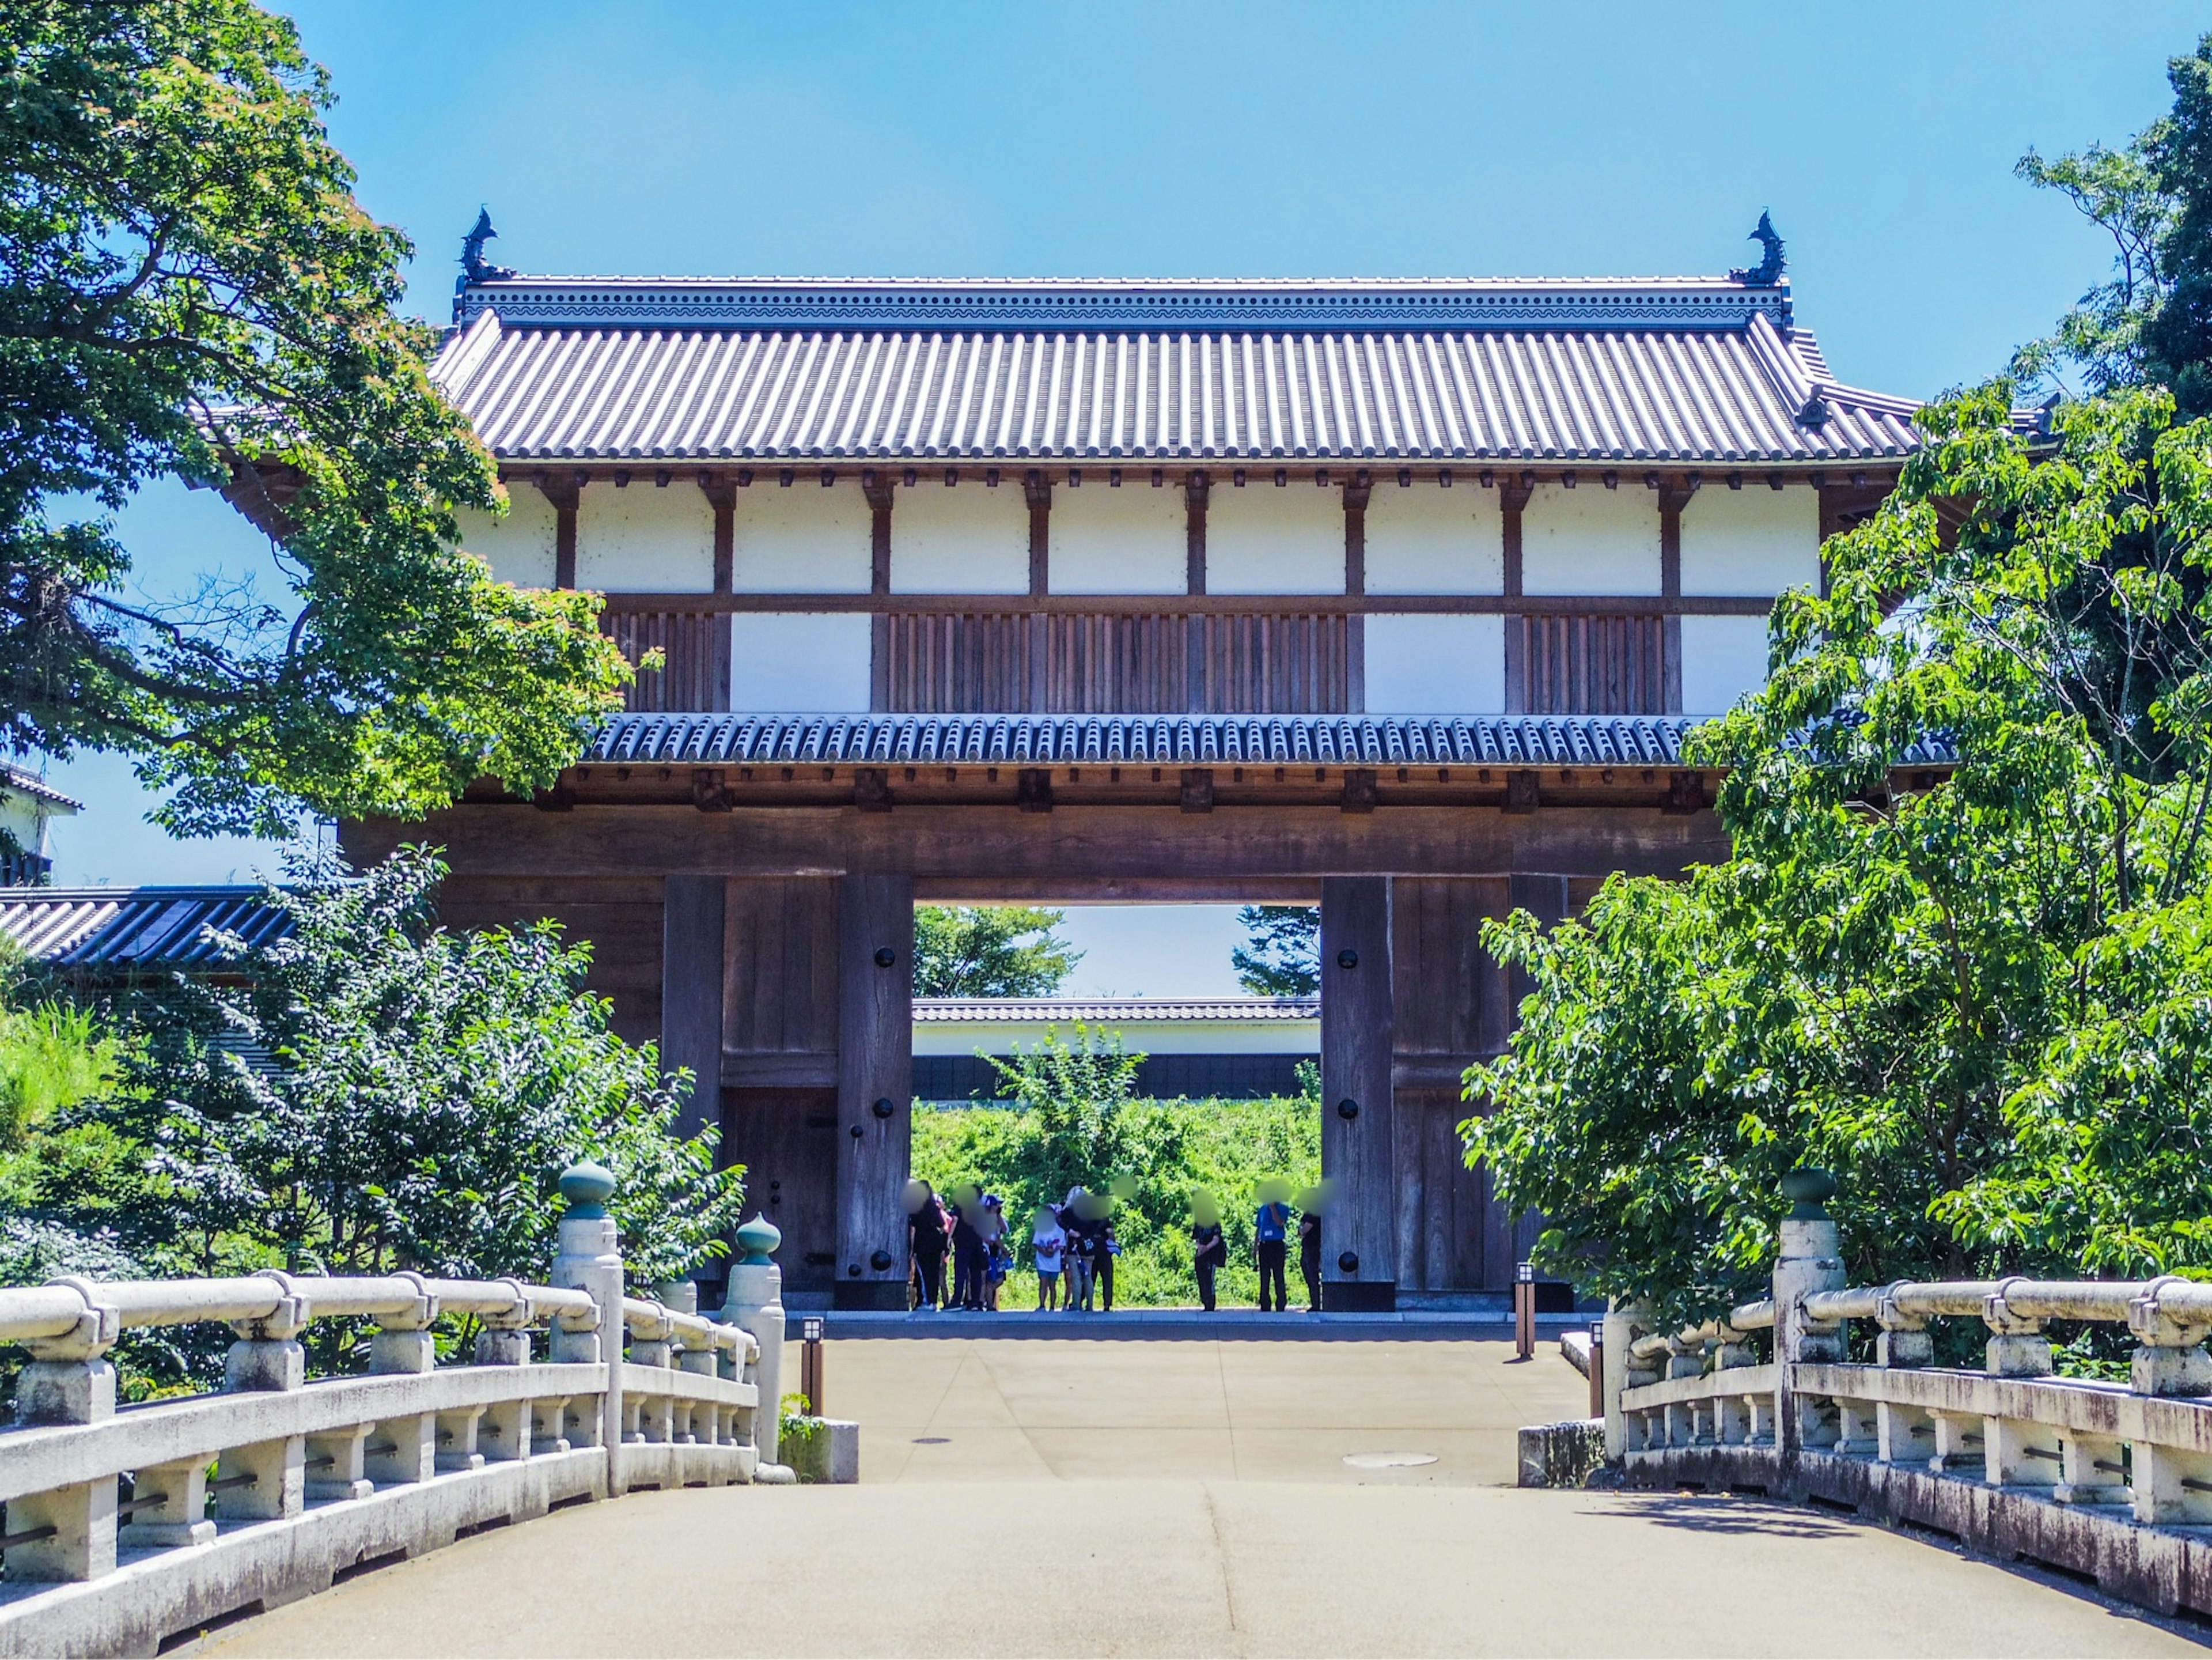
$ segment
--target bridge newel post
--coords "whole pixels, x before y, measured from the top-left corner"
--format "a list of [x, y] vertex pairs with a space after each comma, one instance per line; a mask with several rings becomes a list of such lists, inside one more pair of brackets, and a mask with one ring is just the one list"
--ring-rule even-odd
[[759, 1401], [754, 1414], [754, 1441], [763, 1466], [777, 1463], [781, 1413], [781, 1366], [787, 1315], [781, 1301], [781, 1272], [770, 1256], [781, 1242], [781, 1230], [759, 1214], [737, 1229], [735, 1237], [740, 1255], [731, 1268], [721, 1320], [751, 1335], [759, 1345], [756, 1377]]
[[[594, 1357], [606, 1368], [597, 1439], [605, 1453], [607, 1497], [625, 1492], [621, 1469], [623, 1420], [622, 1368], [626, 1333], [623, 1307], [623, 1271], [617, 1226], [605, 1208], [615, 1189], [615, 1177], [603, 1167], [586, 1161], [567, 1169], [557, 1183], [568, 1207], [558, 1223], [558, 1252], [552, 1265], [550, 1281], [556, 1287], [581, 1289], [590, 1295], [599, 1313]], [[585, 1360], [580, 1344], [556, 1359]]]
[[1776, 1371], [1775, 1438], [1784, 1483], [1793, 1481], [1804, 1435], [1797, 1408], [1793, 1368], [1799, 1364], [1835, 1362], [1844, 1359], [1842, 1334], [1838, 1325], [1811, 1321], [1802, 1304], [1814, 1292], [1844, 1289], [1846, 1281], [1837, 1224], [1823, 1207], [1836, 1191], [1835, 1179], [1826, 1171], [1798, 1168], [1783, 1178], [1783, 1193], [1794, 1202], [1779, 1225], [1779, 1250], [1772, 1277]]
[[1623, 1389], [1629, 1386], [1628, 1375], [1632, 1364], [1631, 1348], [1638, 1335], [1650, 1328], [1649, 1307], [1640, 1300], [1627, 1302], [1613, 1299], [1603, 1318], [1600, 1361], [1607, 1461], [1618, 1463], [1627, 1451], [1626, 1424], [1620, 1402]]

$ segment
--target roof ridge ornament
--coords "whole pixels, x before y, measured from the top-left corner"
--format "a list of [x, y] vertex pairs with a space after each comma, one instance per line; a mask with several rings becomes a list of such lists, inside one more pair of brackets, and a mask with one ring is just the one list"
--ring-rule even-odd
[[464, 271], [454, 285], [457, 295], [477, 283], [512, 278], [518, 274], [514, 270], [488, 262], [483, 256], [484, 243], [499, 236], [489, 216], [488, 206], [481, 204], [476, 225], [464, 236], [460, 260]]
[[1778, 285], [1786, 268], [1784, 240], [1773, 228], [1769, 210], [1763, 209], [1757, 226], [1746, 240], [1757, 240], [1763, 247], [1763, 256], [1759, 264], [1753, 267], [1732, 269], [1729, 274], [1730, 280], [1749, 286], [1770, 288]]

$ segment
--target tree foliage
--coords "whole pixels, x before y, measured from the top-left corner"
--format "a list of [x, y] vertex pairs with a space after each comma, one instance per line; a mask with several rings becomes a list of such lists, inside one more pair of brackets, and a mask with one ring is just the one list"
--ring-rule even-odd
[[685, 1078], [663, 1079], [653, 1045], [629, 1046], [609, 1029], [607, 1003], [582, 991], [589, 947], [563, 946], [553, 925], [456, 934], [432, 924], [441, 864], [426, 849], [405, 849], [356, 879], [328, 866], [295, 872], [297, 881], [267, 896], [294, 923], [290, 936], [258, 947], [222, 942], [245, 987], [179, 980], [146, 1015], [132, 1084], [109, 1109], [119, 1128], [146, 1149], [162, 1199], [135, 1220], [148, 1246], [202, 1274], [246, 1259], [353, 1274], [410, 1268], [442, 1276], [544, 1275], [553, 1253], [559, 1171], [587, 1156], [613, 1170], [627, 1269], [635, 1284], [678, 1278], [724, 1250], [741, 1201], [740, 1170], [714, 1170], [714, 1132], [681, 1140], [672, 1132]]
[[[484, 775], [524, 787], [549, 784], [629, 673], [613, 645], [597, 633], [595, 596], [516, 591], [458, 548], [452, 506], [494, 507], [500, 492], [488, 457], [427, 379], [432, 331], [394, 316], [409, 242], [356, 204], [351, 169], [325, 133], [328, 78], [302, 55], [294, 27], [243, 0], [13, 0], [0, 20], [0, 745], [64, 756], [82, 747], [132, 754], [148, 783], [177, 791], [160, 816], [175, 831], [283, 833], [302, 803], [328, 816], [420, 815]], [[177, 601], [138, 598], [111, 518], [143, 484], [162, 477], [224, 488], [270, 534], [290, 592], [280, 603], [211, 581]]]
[[[1520, 915], [1492, 937], [1535, 982], [1509, 1054], [1468, 1078], [1496, 1110], [1466, 1127], [1510, 1204], [1545, 1212], [1542, 1260], [1603, 1292], [1652, 1295], [1676, 1312], [1707, 1311], [1756, 1286], [1769, 1264], [1778, 1176], [1801, 1161], [1837, 1170], [1847, 1262], [1856, 1280], [1984, 1271], [2153, 1272], [2212, 1268], [2205, 1119], [2184, 1038], [2212, 1017], [2212, 958], [2204, 949], [2212, 609], [2203, 576], [2212, 521], [2212, 425], [2178, 424], [2163, 391], [2130, 391], [2057, 409], [2049, 451], [2018, 436], [2002, 383], [1923, 410], [1926, 443], [1877, 517], [1828, 544], [1829, 594], [1790, 593], [1775, 608], [1770, 685], [1692, 738], [1695, 759], [1727, 770], [1718, 804], [1735, 856], [1677, 885], [1620, 879], [1548, 939]], [[1931, 736], [1956, 746], [1954, 771], [1915, 763]]]
[[1064, 911], [1030, 907], [923, 905], [916, 907], [913, 994], [927, 997], [1006, 998], [1051, 996], [1056, 993], [1082, 958], [1055, 931], [1065, 921]]
[[1247, 944], [1232, 950], [1231, 964], [1241, 983], [1253, 996], [1310, 997], [1318, 990], [1319, 909], [1305, 905], [1249, 905], [1239, 909], [1238, 921], [1248, 932]]

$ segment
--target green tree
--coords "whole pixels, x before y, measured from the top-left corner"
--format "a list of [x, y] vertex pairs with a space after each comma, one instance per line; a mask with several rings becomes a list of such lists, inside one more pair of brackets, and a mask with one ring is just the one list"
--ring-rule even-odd
[[[0, 745], [64, 757], [82, 747], [131, 754], [148, 783], [176, 790], [159, 816], [173, 831], [284, 833], [302, 803], [326, 816], [420, 816], [482, 775], [522, 788], [549, 784], [630, 672], [596, 627], [596, 596], [517, 591], [459, 549], [452, 506], [494, 507], [500, 493], [488, 456], [427, 379], [432, 331], [395, 317], [409, 242], [361, 210], [350, 167], [325, 133], [328, 78], [302, 55], [293, 25], [242, 0], [13, 0], [0, 20]], [[222, 488], [271, 538], [289, 591], [280, 602], [211, 581], [175, 602], [137, 597], [111, 517], [141, 485], [164, 477]]]
[[[2057, 409], [2052, 450], [2019, 437], [2002, 383], [1923, 410], [1926, 443], [1877, 517], [1829, 545], [1830, 593], [1785, 595], [1774, 611], [1771, 684], [1691, 739], [1698, 760], [1727, 770], [1718, 804], [1735, 854], [1679, 885], [1614, 879], [1582, 919], [1545, 936], [1522, 915], [1489, 936], [1535, 983], [1508, 1055], [1468, 1076], [1495, 1110], [1464, 1127], [1508, 1204], [1546, 1213], [1540, 1257], [1601, 1292], [1652, 1295], [1674, 1313], [1705, 1312], [1756, 1286], [1769, 1265], [1779, 1174], [1801, 1161], [1836, 1169], [1847, 1260], [1855, 1280], [2006, 1269], [2064, 1274], [2212, 1268], [2212, 1197], [2189, 1055], [2164, 1054], [2159, 1089], [2141, 1088], [2136, 1071], [2212, 1015], [2212, 977], [2195, 922], [2205, 889], [2212, 612], [2203, 577], [2212, 522], [2212, 425], [2176, 425], [2164, 392], [2133, 391]], [[1914, 765], [1931, 734], [1956, 747], [1954, 771]]]
[[563, 946], [553, 925], [455, 934], [431, 924], [441, 865], [430, 851], [408, 848], [356, 879], [329, 866], [301, 870], [268, 898], [292, 918], [290, 937], [254, 949], [224, 942], [246, 989], [180, 981], [149, 1018], [134, 1083], [112, 1109], [120, 1128], [149, 1147], [168, 1202], [141, 1224], [165, 1232], [155, 1244], [204, 1272], [255, 1259], [349, 1273], [407, 1268], [447, 1275], [544, 1274], [553, 1253], [559, 1170], [587, 1155], [613, 1170], [627, 1271], [637, 1285], [681, 1277], [723, 1250], [739, 1214], [741, 1170], [714, 1170], [714, 1132], [680, 1140], [672, 1129], [686, 1076], [663, 1079], [653, 1045], [629, 1046], [610, 1031], [607, 1002], [581, 991], [589, 947]]
[[1318, 957], [1320, 920], [1319, 908], [1304, 905], [1249, 905], [1238, 910], [1238, 921], [1248, 932], [1247, 944], [1232, 950], [1231, 964], [1245, 990], [1255, 996], [1306, 997], [1315, 994], [1319, 986]]
[[1055, 931], [1065, 921], [1064, 911], [1030, 907], [917, 905], [913, 994], [926, 997], [1004, 998], [1053, 996], [1082, 958]]

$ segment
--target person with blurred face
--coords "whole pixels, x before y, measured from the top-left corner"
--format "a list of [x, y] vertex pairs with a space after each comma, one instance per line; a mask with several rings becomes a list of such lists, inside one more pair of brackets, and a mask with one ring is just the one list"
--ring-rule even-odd
[[1060, 1274], [1069, 1240], [1056, 1213], [1048, 1206], [1040, 1206], [1032, 1222], [1032, 1244], [1038, 1280], [1038, 1312], [1058, 1306]]
[[1217, 1310], [1216, 1274], [1218, 1268], [1227, 1264], [1227, 1249], [1218, 1207], [1210, 1195], [1201, 1192], [1194, 1196], [1192, 1232], [1194, 1271], [1202, 1309], [1208, 1313]]
[[1310, 1189], [1301, 1195], [1297, 1235], [1300, 1268], [1309, 1296], [1309, 1312], [1317, 1314], [1322, 1310], [1322, 1204], [1320, 1189]]
[[916, 1311], [934, 1311], [942, 1294], [943, 1266], [947, 1245], [944, 1219], [933, 1190], [927, 1181], [917, 1180], [908, 1183], [906, 1191], [909, 1247], [921, 1288]]
[[982, 1209], [980, 1193], [970, 1184], [963, 1184], [953, 1192], [951, 1243], [955, 1273], [952, 1299], [947, 1306], [970, 1310], [983, 1308], [984, 1241], [979, 1227]]
[[1068, 1239], [1066, 1260], [1066, 1287], [1063, 1307], [1066, 1311], [1089, 1310], [1092, 1290], [1091, 1280], [1092, 1261], [1087, 1245], [1091, 1225], [1085, 1213], [1085, 1202], [1091, 1195], [1079, 1185], [1071, 1189], [1058, 1217]]
[[1277, 1183], [1263, 1183], [1260, 1193], [1261, 1201], [1255, 1213], [1255, 1254], [1259, 1273], [1259, 1305], [1261, 1311], [1287, 1312], [1285, 1268], [1291, 1211]]
[[1113, 1307], [1115, 1259], [1119, 1251], [1110, 1210], [1110, 1201], [1102, 1196], [1093, 1196], [1097, 1213], [1093, 1231], [1088, 1237], [1092, 1249], [1092, 1275], [1097, 1290], [1102, 1312], [1110, 1312]]

